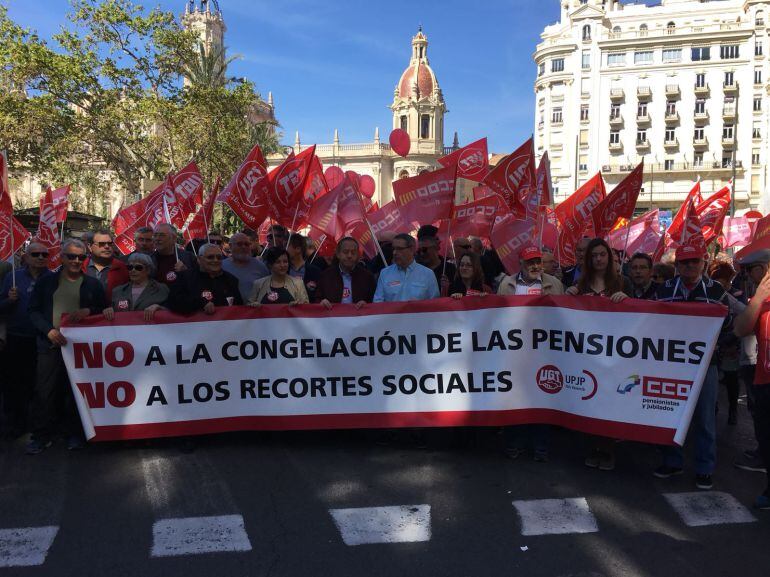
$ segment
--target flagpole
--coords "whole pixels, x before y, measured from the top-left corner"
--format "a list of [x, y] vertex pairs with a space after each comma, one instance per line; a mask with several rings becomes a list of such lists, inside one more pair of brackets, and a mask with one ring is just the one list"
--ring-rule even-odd
[[[448, 251], [448, 247], [446, 247], [445, 250], [443, 265], [442, 270], [442, 278], [445, 276], [446, 266]], [[447, 236], [451, 244], [451, 231], [452, 219], [450, 218], [448, 227]]]
[[326, 241], [328, 237], [329, 236], [325, 234], [323, 239], [316, 249], [310, 261], [310, 264], [312, 264], [319, 252], [321, 247], [323, 246]]
[[10, 200], [10, 191], [8, 185], [8, 174], [9, 170], [7, 149], [3, 149], [1, 153], [3, 157], [4, 170], [2, 177], [3, 178], [2, 187], [0, 191], [0, 200], [3, 194], [8, 194], [8, 198], [10, 209], [8, 215], [8, 219], [10, 243], [10, 257], [12, 268], [12, 288], [16, 289], [15, 264], [14, 230], [13, 222], [14, 224], [13, 209]]
[[289, 235], [286, 244], [288, 248], [289, 244], [289, 243], [291, 239], [296, 222], [299, 207], [299, 203], [298, 201], [295, 211], [291, 227], [289, 231]]
[[[167, 202], [164, 194], [163, 198], [164, 216], [168, 225], [172, 226], [170, 214], [168, 208]], [[178, 263], [180, 261], [178, 247], [176, 238], [173, 239], [175, 250], [176, 262]]]

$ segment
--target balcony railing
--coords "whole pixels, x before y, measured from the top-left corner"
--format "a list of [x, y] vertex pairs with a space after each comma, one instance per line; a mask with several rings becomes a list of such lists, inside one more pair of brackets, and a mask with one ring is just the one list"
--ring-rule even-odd
[[619, 142], [610, 142], [609, 145], [609, 150], [612, 151], [622, 151], [623, 147], [621, 143]]
[[[711, 163], [703, 162], [697, 164], [692, 162], [675, 163], [671, 163], [667, 165], [663, 163], [655, 163], [645, 164], [645, 174], [652, 174], [662, 172], [702, 172], [706, 170], [711, 171], [731, 171], [733, 167], [723, 167], [719, 161]], [[605, 165], [602, 168], [602, 173], [628, 173], [635, 169], [636, 165], [633, 164]], [[743, 170], [741, 161], [736, 160], [736, 171]]]
[[709, 93], [710, 89], [708, 83], [704, 83], [702, 84], [696, 84], [694, 87], [694, 93], [697, 95], [704, 95]]
[[675, 111], [671, 112], [667, 112], [665, 116], [665, 120], [666, 124], [674, 124], [679, 122], [680, 118], [679, 113]]
[[734, 118], [736, 115], [736, 108], [734, 107], [724, 107], [723, 110], [722, 116], [725, 118]]
[[709, 119], [709, 115], [708, 111], [702, 111], [700, 112], [695, 112], [694, 114], [694, 118], [697, 124], [698, 123], [704, 123], [708, 121]]
[[614, 114], [616, 115], [611, 114], [610, 117], [609, 121], [611, 126], [619, 126], [623, 125], [624, 121], [622, 115], [620, 114]]
[[637, 114], [636, 121], [637, 119], [637, 124], [649, 124], [651, 120], [649, 113], [646, 112], [642, 114]]
[[615, 88], [610, 90], [610, 98], [613, 100], [620, 100], [624, 99], [625, 95], [624, 89], [622, 88]]
[[651, 145], [650, 144], [649, 140], [643, 140], [637, 139], [636, 142], [636, 147], [639, 149], [649, 149]]
[[665, 93], [667, 97], [680, 97], [681, 93], [680, 88], [678, 84], [673, 84], [671, 85], [666, 85], [665, 89]]
[[667, 149], [677, 148], [679, 145], [678, 139], [674, 138], [673, 139], [669, 139], [664, 141], [664, 147]]
[[735, 145], [735, 141], [734, 136], [722, 136], [722, 146], [731, 148]]
[[723, 84], [723, 92], [726, 94], [734, 94], [738, 89], [738, 85], [734, 80], [732, 81], [725, 81]]
[[708, 140], [705, 136], [700, 138], [696, 137], [693, 138], [693, 147], [696, 148], [703, 148], [708, 147]]
[[652, 95], [652, 93], [650, 87], [646, 86], [639, 86], [637, 89], [637, 97], [640, 99], [650, 99]]

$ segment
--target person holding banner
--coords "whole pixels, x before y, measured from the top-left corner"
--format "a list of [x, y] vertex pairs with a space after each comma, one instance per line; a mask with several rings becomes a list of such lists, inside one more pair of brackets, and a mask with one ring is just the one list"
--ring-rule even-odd
[[106, 305], [104, 289], [98, 280], [83, 274], [83, 264], [87, 258], [85, 243], [76, 239], [68, 239], [61, 245], [63, 267], [60, 271], [41, 277], [35, 285], [29, 304], [29, 315], [37, 334], [37, 373], [35, 390], [31, 408], [32, 438], [26, 449], [27, 454], [33, 455], [41, 453], [52, 444], [57, 418], [62, 413], [61, 427], [67, 438], [67, 449], [72, 450], [82, 449], [84, 445], [84, 436], [73, 393], [62, 356], [61, 347], [68, 343], [59, 330], [62, 316], [66, 314], [70, 323], [76, 323], [88, 316], [100, 313]]
[[516, 275], [506, 276], [500, 283], [497, 294], [502, 295], [564, 295], [564, 288], [561, 282], [556, 278], [543, 272], [542, 260], [543, 254], [541, 250], [535, 246], [526, 246], [521, 249], [519, 254], [520, 272]]
[[317, 297], [322, 305], [328, 309], [332, 309], [332, 303], [353, 304], [359, 310], [365, 303], [371, 303], [376, 289], [376, 282], [374, 276], [362, 266], [358, 266], [360, 258], [360, 249], [358, 241], [351, 237], [344, 237], [338, 243], [335, 252], [335, 258], [331, 265], [320, 274], [317, 292]]
[[457, 264], [457, 273], [449, 288], [448, 293], [452, 298], [459, 299], [465, 296], [484, 296], [492, 292], [492, 289], [484, 283], [484, 274], [481, 265], [480, 258], [474, 253], [468, 252], [461, 255]]
[[249, 306], [258, 307], [264, 304], [286, 304], [290, 305], [307, 304], [309, 301], [305, 286], [301, 279], [294, 278], [288, 274], [289, 270], [289, 256], [286, 249], [274, 246], [265, 250], [262, 257], [270, 272], [270, 276], [265, 277], [254, 282], [248, 301]]
[[440, 297], [438, 283], [432, 270], [415, 262], [415, 239], [408, 234], [402, 233], [395, 236], [392, 243], [393, 251], [393, 264], [383, 269], [380, 274], [373, 302], [401, 302], [415, 300], [424, 300]]
[[151, 255], [156, 268], [155, 279], [165, 284], [170, 285], [176, 281], [180, 273], [186, 270], [196, 269], [194, 253], [179, 250], [176, 243], [177, 239], [177, 230], [172, 224], [160, 223], [155, 226], [153, 233], [154, 253]]
[[32, 292], [38, 280], [51, 274], [48, 269], [48, 249], [42, 244], [33, 240], [28, 246], [22, 260], [24, 266], [15, 271], [15, 279], [9, 274], [2, 281], [0, 289], [0, 315], [7, 321], [5, 326], [7, 334], [6, 346], [0, 354], [0, 363], [3, 368], [1, 388], [6, 422], [5, 435], [11, 438], [16, 438], [27, 430], [27, 412], [35, 379], [36, 357], [36, 330], [29, 317], [28, 308]]
[[106, 319], [113, 321], [115, 312], [144, 311], [144, 319], [151, 322], [155, 312], [163, 308], [163, 304], [168, 299], [169, 291], [167, 286], [154, 280], [154, 264], [150, 256], [142, 253], [133, 253], [128, 258], [127, 268], [129, 276], [129, 282], [118, 287], [112, 292], [111, 307], [104, 309], [103, 313]]
[[[676, 249], [675, 256], [677, 276], [660, 286], [656, 294], [656, 300], [666, 302], [698, 302], [707, 304], [728, 306], [727, 293], [720, 284], [704, 275], [707, 251], [702, 234], [694, 234]], [[710, 490], [713, 486], [713, 474], [716, 464], [716, 409], [718, 390], [717, 354], [712, 354], [693, 416], [690, 429], [695, 436], [696, 487], [703, 490]], [[682, 474], [684, 461], [682, 446], [663, 447], [663, 464], [654, 471], [654, 476], [663, 479]], [[732, 341], [733, 316], [728, 310], [717, 345], [726, 339]]]
[[219, 245], [206, 243], [199, 250], [198, 267], [184, 271], [177, 282], [171, 284], [169, 296], [166, 303], [168, 308], [175, 312], [187, 314], [201, 311], [207, 314], [214, 314], [216, 307], [239, 305], [243, 304], [238, 284], [238, 279], [222, 269], [223, 254]]

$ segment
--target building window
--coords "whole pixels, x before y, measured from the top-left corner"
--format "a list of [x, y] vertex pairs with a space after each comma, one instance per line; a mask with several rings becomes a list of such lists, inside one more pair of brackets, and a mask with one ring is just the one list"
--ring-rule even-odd
[[725, 124], [723, 127], [723, 133], [722, 135], [723, 139], [733, 139], [734, 137], [734, 126], [731, 124]]
[[611, 145], [619, 145], [620, 143], [620, 132], [616, 130], [610, 132], [610, 139], [609, 141]]
[[589, 70], [590, 68], [590, 60], [591, 55], [590, 51], [587, 50], [582, 52], [582, 69], [585, 70]]
[[762, 110], [762, 97], [759, 96], [755, 96], [753, 100], [753, 111], [758, 112]]
[[695, 128], [694, 133], [694, 140], [698, 141], [702, 141], [705, 137], [705, 133], [704, 128], [700, 127], [699, 128]]
[[590, 41], [591, 39], [591, 29], [590, 25], [584, 25], [582, 29], [582, 39], [585, 41]]
[[588, 121], [589, 119], [589, 105], [587, 104], [583, 104], [581, 105], [580, 114], [580, 120], [583, 121]]
[[677, 48], [675, 49], [663, 49], [663, 62], [680, 62], [682, 58], [682, 48]]
[[615, 26], [614, 28], [613, 26], [612, 32], [615, 34], [619, 34], [621, 33], [621, 29], [619, 26]]
[[723, 59], [735, 59], [739, 58], [739, 45], [722, 45], [720, 48], [720, 57]]
[[755, 25], [758, 26], [763, 26], [764, 24], [764, 16], [762, 11], [757, 11], [756, 15], [755, 16]]
[[564, 58], [556, 58], [558, 59], [553, 59], [551, 62], [552, 66], [551, 67], [551, 72], [560, 72], [564, 70]]
[[563, 114], [562, 109], [563, 108], [559, 107], [558, 108], [554, 108], [552, 112], [552, 118], [551, 122], [554, 124], [561, 124], [563, 121]]
[[724, 81], [724, 85], [727, 86], [733, 86], [734, 84], [734, 72], [732, 71], [726, 71], [725, 74]]
[[665, 159], [664, 162], [664, 168], [666, 171], [670, 171], [674, 169], [674, 160], [672, 159]]
[[693, 163], [694, 167], [702, 167], [703, 165], [703, 153], [696, 153], [694, 154]]
[[730, 156], [723, 156], [722, 158], [721, 167], [724, 168], [731, 168], [732, 166], [732, 157]]
[[702, 88], [706, 86], [705, 73], [697, 73], [696, 76], [696, 88]]
[[612, 103], [610, 109], [610, 119], [612, 120], [620, 118], [621, 112], [621, 108], [620, 104]]
[[756, 166], [760, 165], [761, 152], [759, 149], [755, 149], [753, 150], [752, 151], [752, 165]]
[[409, 174], [407, 170], [405, 169], [399, 173], [399, 179], [404, 179], [409, 178]]
[[538, 64], [538, 77], [543, 75], [545, 72], [545, 64], [544, 62]]
[[431, 119], [430, 115], [421, 115], [420, 122], [420, 138], [426, 139], [430, 137]]
[[637, 130], [637, 137], [636, 139], [637, 143], [646, 143], [647, 141], [647, 133], [646, 129], [641, 129], [643, 130]]
[[756, 38], [755, 43], [755, 48], [754, 52], [755, 56], [759, 56], [763, 55], [763, 45], [761, 40]]
[[761, 132], [760, 123], [757, 122], [753, 124], [752, 134], [752, 138], [755, 139], [761, 139]]
[[648, 35], [648, 26], [645, 24], [641, 24], [639, 28], [639, 35], [643, 37]]
[[696, 100], [695, 105], [695, 113], [696, 115], [705, 113], [705, 103], [706, 103], [705, 99], [700, 98]]
[[671, 100], [666, 102], [666, 116], [672, 116], [676, 114], [676, 101], [671, 101]]
[[625, 64], [625, 52], [620, 52], [618, 53], [608, 53], [607, 58], [607, 62], [608, 66], [620, 66]]
[[642, 102], [638, 103], [637, 113], [637, 117], [646, 117], [647, 115], [647, 103], [645, 102]]
[[762, 69], [757, 67], [754, 71], [754, 84], [762, 84]]
[[670, 143], [670, 142], [674, 142], [676, 138], [675, 133], [675, 129], [671, 128], [665, 130], [665, 142]]
[[580, 130], [579, 137], [579, 144], [582, 146], [587, 146], [589, 143], [589, 132], [586, 128], [585, 130]]
[[634, 64], [653, 64], [653, 51], [640, 51], [634, 53]]
[[588, 155], [582, 155], [582, 153], [579, 157], [579, 171], [582, 172], [587, 172], [588, 170]]
[[692, 61], [706, 61], [710, 60], [710, 47], [706, 46], [707, 47], [693, 47], [691, 53], [691, 57]]
[[400, 117], [400, 128], [403, 130], [407, 131], [408, 127], [408, 118], [405, 114]]
[[676, 27], [674, 22], [668, 22], [666, 28], [667, 35], [668, 34], [672, 34], [676, 31], [675, 30]]

